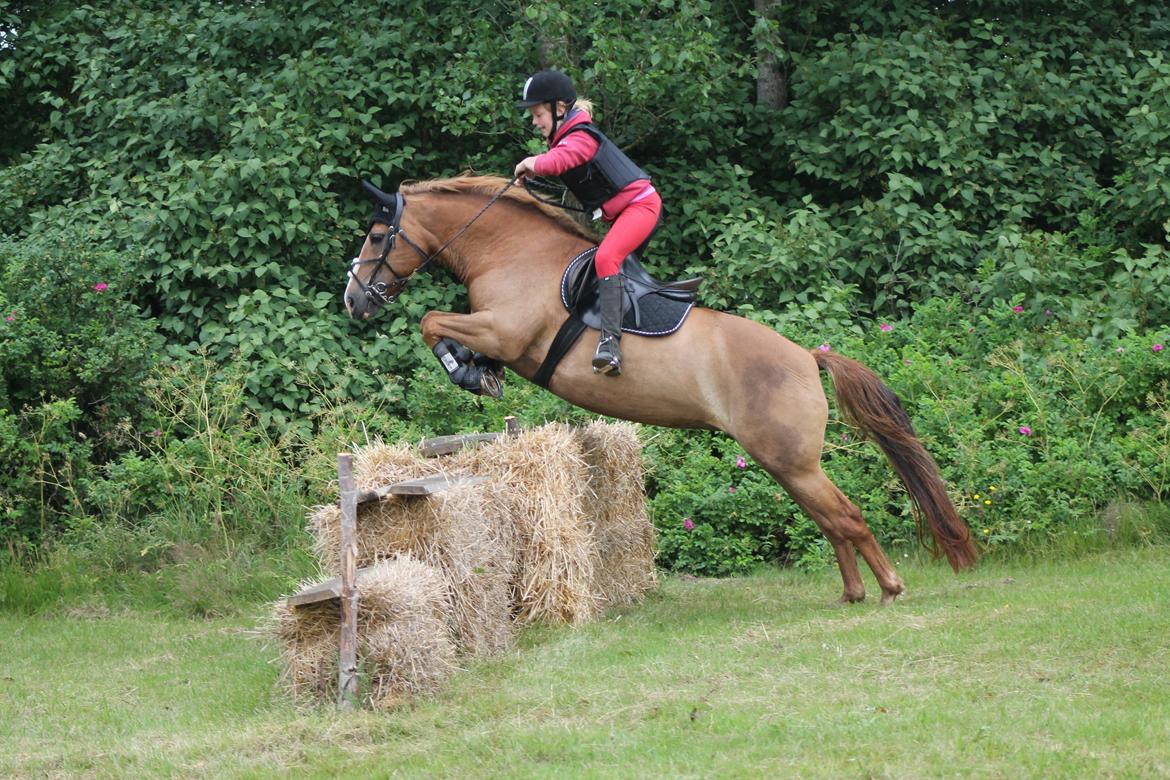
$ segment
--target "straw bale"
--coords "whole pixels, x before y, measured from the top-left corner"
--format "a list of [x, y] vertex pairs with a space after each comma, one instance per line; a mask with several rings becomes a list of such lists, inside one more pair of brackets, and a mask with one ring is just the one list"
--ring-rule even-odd
[[362, 576], [358, 613], [360, 644], [369, 687], [368, 697], [374, 707], [385, 709], [395, 706], [410, 696], [437, 690], [455, 669], [455, 644], [449, 630], [450, 608], [447, 586], [440, 571], [408, 555], [402, 555], [376, 565]]
[[[410, 695], [436, 690], [454, 670], [455, 644], [449, 628], [451, 617], [447, 586], [440, 571], [405, 554], [382, 562], [361, 574], [359, 586], [358, 625], [360, 664], [365, 670], [370, 702], [376, 707], [391, 707]], [[336, 696], [341, 611], [336, 600], [291, 609], [282, 598], [274, 607], [274, 632], [282, 646], [283, 682], [294, 695], [330, 699]]]
[[403, 443], [388, 445], [379, 440], [366, 446], [357, 448], [354, 455], [354, 479], [358, 491], [370, 490], [397, 482], [431, 475], [443, 471], [448, 471], [447, 464], [440, 460], [423, 458], [414, 445]]
[[[300, 608], [289, 607], [284, 599], [279, 599], [273, 607], [273, 632], [281, 647], [282, 684], [296, 697], [325, 697], [336, 688], [339, 636], [339, 616], [336, 604], [315, 604]], [[304, 582], [301, 589], [316, 583]]]
[[499, 652], [511, 647], [515, 629], [512, 618], [511, 585], [515, 576], [517, 562], [515, 529], [512, 523], [500, 520], [491, 508], [500, 505], [501, 484], [482, 483], [452, 488], [433, 499], [439, 521], [434, 545], [426, 558], [440, 566], [450, 589], [454, 632], [461, 652], [474, 655]]
[[[475, 654], [503, 651], [511, 645], [514, 633], [511, 615], [511, 585], [516, 563], [514, 524], [489, 510], [499, 504], [497, 484], [459, 485], [430, 498], [392, 497], [360, 506], [357, 524], [357, 566], [363, 567], [395, 554], [407, 553], [442, 570], [450, 589], [453, 627], [461, 652]], [[318, 507], [310, 521], [317, 553], [327, 571], [338, 571], [340, 511], [337, 507]]]
[[[634, 425], [597, 422], [578, 430], [562, 424], [550, 424], [436, 459], [423, 458], [413, 446], [375, 443], [355, 452], [355, 481], [361, 490], [440, 472], [477, 474], [490, 478], [479, 486], [456, 488], [428, 499], [393, 497], [360, 506], [357, 526], [359, 567], [404, 551], [443, 569], [452, 588], [453, 608], [461, 651], [477, 653], [507, 647], [513, 630], [501, 618], [506, 610], [502, 581], [511, 576], [512, 615], [521, 623], [538, 621], [577, 624], [593, 619], [604, 605], [634, 603], [655, 584], [654, 533], [645, 512], [641, 448]], [[337, 571], [340, 512], [336, 505], [315, 508], [309, 522], [319, 559], [328, 571]]]
[[[357, 527], [358, 567], [369, 567], [359, 581], [359, 644], [369, 700], [375, 707], [393, 707], [407, 697], [435, 689], [452, 673], [457, 654], [480, 655], [509, 648], [519, 623], [542, 622], [580, 624], [596, 617], [603, 605], [636, 603], [655, 584], [654, 533], [644, 506], [642, 450], [635, 425], [597, 421], [581, 429], [553, 423], [436, 459], [423, 458], [413, 446], [376, 443], [356, 450], [354, 476], [359, 491], [441, 472], [478, 474], [489, 478], [476, 485], [458, 485], [428, 498], [391, 497], [359, 506]], [[275, 631], [282, 644], [285, 684], [295, 693], [329, 697], [336, 695], [339, 610], [335, 602], [290, 609], [283, 600], [274, 608]], [[335, 505], [314, 508], [309, 520], [316, 553], [327, 572], [338, 570], [340, 509]]]
[[656, 585], [655, 550], [655, 533], [646, 511], [642, 449], [636, 426], [627, 422], [608, 423], [598, 420], [577, 430], [584, 459], [588, 466], [590, 495], [587, 500], [594, 531], [594, 591], [602, 605], [632, 604], [641, 601], [645, 593]]
[[456, 455], [458, 463], [490, 475], [501, 487], [493, 494], [491, 514], [515, 527], [518, 569], [513, 585], [514, 611], [517, 622], [563, 622], [577, 625], [596, 617], [600, 606], [592, 590], [593, 570], [591, 527], [583, 511], [587, 472], [579, 442], [568, 425], [549, 424], [539, 428], [525, 430], [514, 436], [502, 437], [490, 445]]
[[[419, 545], [419, 534], [425, 537], [433, 521], [433, 513], [425, 501], [413, 498], [392, 497], [381, 501], [363, 503], [357, 507], [357, 567], [367, 566], [398, 551], [408, 551]], [[356, 449], [353, 470], [356, 489], [360, 492], [434, 473], [437, 469], [420, 457], [413, 446], [402, 444], [392, 445], [376, 442], [370, 445]], [[335, 504], [313, 507], [309, 516], [308, 529], [313, 538], [316, 557], [325, 570], [336, 575], [339, 570], [341, 508]]]

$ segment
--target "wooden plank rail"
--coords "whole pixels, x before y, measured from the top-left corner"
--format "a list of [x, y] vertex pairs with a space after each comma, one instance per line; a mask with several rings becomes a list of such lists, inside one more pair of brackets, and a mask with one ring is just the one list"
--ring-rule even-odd
[[[329, 601], [340, 601], [342, 585], [341, 577], [335, 577], [305, 589], [286, 599], [288, 607], [299, 607]], [[357, 585], [360, 589], [362, 578], [371, 567], [364, 567], [356, 571]]]
[[517, 435], [521, 430], [515, 416], [506, 416], [505, 421], [505, 431], [482, 433], [439, 436], [422, 441], [417, 448], [424, 457], [434, 458], [453, 453], [472, 445], [491, 442], [495, 441], [502, 436]]
[[356, 502], [360, 504], [378, 500], [391, 495], [404, 496], [430, 496], [457, 486], [478, 484], [484, 482], [488, 478], [480, 476], [438, 474], [431, 476], [413, 479], [384, 486], [375, 489], [363, 491], [357, 494]]
[[425, 440], [419, 444], [419, 451], [425, 457], [436, 457], [453, 453], [473, 444], [494, 441], [500, 437], [501, 433], [480, 433], [472, 434], [441, 436]]

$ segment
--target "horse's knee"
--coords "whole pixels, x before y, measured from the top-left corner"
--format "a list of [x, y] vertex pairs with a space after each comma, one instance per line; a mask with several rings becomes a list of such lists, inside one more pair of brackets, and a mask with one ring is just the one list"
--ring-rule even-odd
[[438, 319], [435, 311], [428, 311], [422, 316], [419, 327], [422, 337], [427, 346], [433, 348], [442, 336], [438, 331]]

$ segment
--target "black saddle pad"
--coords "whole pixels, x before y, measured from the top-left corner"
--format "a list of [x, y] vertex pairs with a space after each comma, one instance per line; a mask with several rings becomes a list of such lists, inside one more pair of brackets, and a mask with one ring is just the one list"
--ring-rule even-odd
[[[697, 286], [697, 279], [664, 284], [652, 278], [633, 254], [623, 261], [621, 272], [626, 302], [622, 331], [645, 336], [663, 336], [674, 332], [680, 328], [694, 305], [694, 291]], [[589, 327], [600, 330], [599, 288], [593, 262], [597, 247], [592, 247], [571, 260], [563, 275], [561, 285], [561, 298], [566, 310], [578, 317]]]

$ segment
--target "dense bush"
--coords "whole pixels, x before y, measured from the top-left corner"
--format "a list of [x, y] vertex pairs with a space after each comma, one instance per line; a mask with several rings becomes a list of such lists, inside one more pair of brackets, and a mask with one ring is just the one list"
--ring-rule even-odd
[[[1071, 318], [1021, 296], [969, 303], [956, 296], [931, 299], [905, 320], [849, 323], [807, 317], [808, 307], [792, 306], [787, 323], [772, 321], [805, 346], [825, 345], [868, 364], [901, 396], [921, 438], [938, 463], [961, 513], [984, 546], [1014, 546], [1052, 536], [1122, 499], [1164, 502], [1170, 488], [1170, 405], [1170, 327], [1135, 332], [1107, 341], [1092, 337], [1091, 320]], [[818, 566], [832, 554], [812, 524], [749, 458], [737, 467], [742, 451], [722, 436], [672, 433], [656, 436], [649, 448], [653, 517], [663, 535], [662, 563], [675, 569], [715, 574], [742, 571], [764, 561], [782, 559]], [[897, 546], [914, 541], [913, 517], [902, 487], [879, 451], [833, 415], [823, 458], [827, 473], [862, 510], [881, 542]]]
[[148, 424], [153, 411], [142, 402], [141, 388], [161, 343], [153, 323], [131, 302], [142, 282], [139, 262], [105, 246], [88, 231], [79, 229], [19, 240], [0, 240], [0, 431], [0, 542], [15, 552], [40, 538], [80, 506], [78, 482], [95, 462], [100, 463], [129, 445], [136, 430]]
[[[746, 268], [766, 260], [773, 272], [753, 280], [765, 309], [827, 277], [858, 287], [867, 312], [906, 313], [911, 299], [955, 291], [1005, 235], [1074, 229], [1082, 218], [1101, 226], [1094, 244], [1140, 256], [1140, 242], [1162, 242], [1167, 217], [1160, 148], [1165, 139], [1167, 10], [1159, 4], [1123, 2], [1085, 8], [1053, 6], [1040, 18], [994, 3], [949, 4], [935, 10], [881, 3], [830, 3], [761, 20], [723, 2], [553, 3], [479, 12], [481, 5], [404, 3], [375, 25], [366, 8], [334, 0], [306, 0], [294, 10], [253, 3], [196, 2], [177, 8], [136, 1], [112, 10], [57, 1], [14, 11], [0, 56], [1, 111], [16, 130], [0, 150], [0, 234], [50, 229], [83, 219], [147, 257], [148, 281], [138, 296], [174, 345], [201, 345], [220, 358], [244, 348], [255, 368], [248, 391], [256, 409], [286, 423], [315, 402], [289, 367], [321, 353], [326, 381], [365, 391], [347, 357], [408, 375], [429, 357], [423, 352], [361, 339], [335, 303], [365, 210], [355, 180], [365, 174], [387, 183], [466, 170], [509, 171], [532, 132], [511, 106], [523, 74], [548, 63], [564, 66], [597, 102], [599, 123], [651, 170], [666, 198], [668, 220], [651, 252], [653, 266], [666, 276], [697, 264], [719, 268], [734, 254]], [[784, 59], [791, 101], [781, 112], [753, 106], [756, 48], [762, 45]], [[459, 306], [463, 299], [443, 280], [422, 279], [415, 292], [428, 305]], [[794, 256], [803, 221], [821, 237]], [[297, 318], [309, 320], [295, 339], [284, 334]]]
[[[304, 504], [319, 499], [337, 448], [371, 434], [393, 438], [499, 427], [509, 411], [528, 423], [588, 416], [515, 380], [504, 403], [474, 399], [449, 388], [415, 331], [425, 309], [466, 307], [464, 292], [444, 274], [425, 275], [377, 322], [352, 323], [339, 304], [346, 262], [359, 241], [367, 208], [356, 181], [366, 175], [390, 189], [401, 179], [511, 170], [516, 158], [541, 146], [512, 105], [524, 75], [549, 64], [565, 68], [597, 103], [597, 122], [651, 173], [666, 202], [666, 221], [647, 258], [660, 276], [704, 275], [703, 303], [756, 318], [810, 347], [824, 342], [873, 366], [903, 398], [981, 538], [989, 544], [1019, 544], [1126, 497], [1162, 501], [1167, 485], [1166, 358], [1152, 346], [1166, 342], [1170, 187], [1170, 9], [1156, 1], [899, 3], [736, 4], [720, 0], [394, 3], [392, 11], [333, 0], [278, 4], [217, 0], [175, 4], [130, 0], [115, 7], [51, 0], [0, 6], [0, 370], [0, 542], [20, 558], [43, 542], [61, 538], [110, 567], [156, 572], [228, 571], [243, 549], [286, 549]], [[724, 574], [777, 558], [814, 566], [830, 558], [820, 534], [734, 445], [714, 434], [663, 432], [649, 436], [650, 487], [667, 567]], [[910, 541], [914, 525], [891, 472], [874, 449], [834, 421], [825, 465], [888, 545]], [[756, 86], [772, 62], [786, 89], [779, 105], [756, 99]], [[207, 595], [187, 581], [191, 606], [208, 611]], [[252, 461], [258, 478], [236, 481]]]

